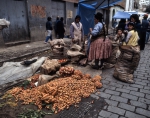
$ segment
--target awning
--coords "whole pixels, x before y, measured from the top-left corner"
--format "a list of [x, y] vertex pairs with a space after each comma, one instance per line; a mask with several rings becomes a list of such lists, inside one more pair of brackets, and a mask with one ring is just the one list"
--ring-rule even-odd
[[117, 11], [113, 17], [115, 19], [129, 19], [132, 14], [137, 14], [137, 12], [130, 12], [122, 11], [118, 11], [118, 13]]
[[[109, 6], [111, 6], [123, 0], [79, 0], [78, 9], [78, 15], [82, 16], [81, 17], [81, 21], [83, 25], [84, 33], [87, 34], [89, 33], [89, 28], [93, 28], [94, 26], [94, 15], [96, 11], [96, 9], [100, 9], [105, 8]], [[107, 27], [108, 30], [108, 27], [109, 23], [106, 23]], [[107, 15], [107, 19], [109, 19], [109, 15]]]
[[123, 0], [120, 0], [79, 0], [79, 4], [81, 4], [81, 3], [86, 5], [90, 5], [94, 7], [95, 9], [99, 9], [103, 8], [108, 7], [108, 1], [109, 1], [109, 6], [111, 6], [121, 1]]

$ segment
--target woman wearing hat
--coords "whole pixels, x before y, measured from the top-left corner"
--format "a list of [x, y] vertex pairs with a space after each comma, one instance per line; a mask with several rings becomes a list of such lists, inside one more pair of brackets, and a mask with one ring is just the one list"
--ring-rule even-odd
[[[95, 60], [95, 66], [94, 64], [93, 69], [97, 69], [97, 71], [100, 67], [102, 70], [103, 66], [104, 60], [110, 57], [112, 49], [112, 46], [110, 40], [106, 37], [105, 32], [106, 32], [105, 29], [103, 22], [102, 23], [103, 16], [99, 11], [96, 15], [95, 13], [95, 25], [93, 31], [91, 27], [90, 29], [90, 34], [92, 35], [91, 40], [90, 48], [88, 57], [89, 61], [94, 60]], [[101, 60], [101, 65], [99, 65], [99, 60]]]

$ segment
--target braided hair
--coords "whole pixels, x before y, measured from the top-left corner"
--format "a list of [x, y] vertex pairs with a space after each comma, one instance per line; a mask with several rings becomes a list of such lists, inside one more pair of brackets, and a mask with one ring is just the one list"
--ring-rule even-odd
[[103, 14], [99, 12], [98, 11], [96, 15], [95, 13], [95, 17], [98, 21], [99, 19], [99, 22], [101, 22], [103, 26], [104, 36], [104, 40], [102, 41], [105, 41], [106, 36], [105, 27], [103, 21]]

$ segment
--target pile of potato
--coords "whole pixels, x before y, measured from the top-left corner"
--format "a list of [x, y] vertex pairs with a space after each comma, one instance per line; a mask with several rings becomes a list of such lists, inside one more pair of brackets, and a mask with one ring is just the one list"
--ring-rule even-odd
[[67, 77], [73, 74], [74, 72], [74, 68], [72, 67], [67, 66], [65, 67], [61, 67], [59, 71], [60, 75], [63, 77]]
[[[69, 72], [74, 72], [72, 74], [70, 73], [70, 77], [66, 77], [53, 80], [48, 83], [35, 88], [24, 90], [18, 87], [13, 89], [7, 92], [15, 96], [16, 99], [19, 100], [23, 101], [24, 104], [35, 103], [35, 105], [37, 105], [39, 109], [42, 109], [42, 101], [44, 101], [47, 103], [53, 103], [53, 108], [56, 112], [54, 113], [58, 113], [57, 112], [66, 108], [69, 108], [70, 105], [74, 105], [80, 102], [82, 97], [87, 98], [85, 97], [89, 97], [91, 93], [95, 92], [96, 88], [101, 88], [102, 86], [101, 82], [100, 84], [101, 77], [98, 75], [93, 78], [88, 74], [83, 74], [81, 71], [70, 68], [72, 71], [70, 70]], [[66, 75], [67, 74], [69, 73], [64, 71]], [[58, 108], [58, 111], [57, 110]]]

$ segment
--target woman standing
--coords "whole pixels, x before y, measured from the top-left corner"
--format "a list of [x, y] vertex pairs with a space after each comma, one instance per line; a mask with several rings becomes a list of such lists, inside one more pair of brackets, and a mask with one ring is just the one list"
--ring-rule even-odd
[[[91, 42], [90, 47], [89, 54], [88, 58], [90, 62], [90, 60], [95, 60], [95, 66], [94, 64], [93, 69], [97, 69], [97, 71], [100, 67], [102, 70], [103, 66], [104, 60], [108, 58], [109, 57], [110, 57], [112, 49], [112, 46], [110, 41], [107, 37], [106, 39], [105, 30], [105, 28], [103, 22], [102, 23], [103, 16], [99, 11], [96, 15], [95, 13], [95, 26], [93, 30], [91, 29], [93, 28], [90, 28], [90, 32], [92, 36], [91, 38]], [[99, 67], [99, 64], [99, 60], [101, 60], [101, 63]]]
[[72, 24], [71, 22], [70, 31], [70, 35], [72, 40], [72, 44], [76, 44], [82, 46], [82, 41], [84, 37], [84, 33], [82, 23], [80, 22], [81, 18], [78, 14], [75, 18], [75, 20]]

